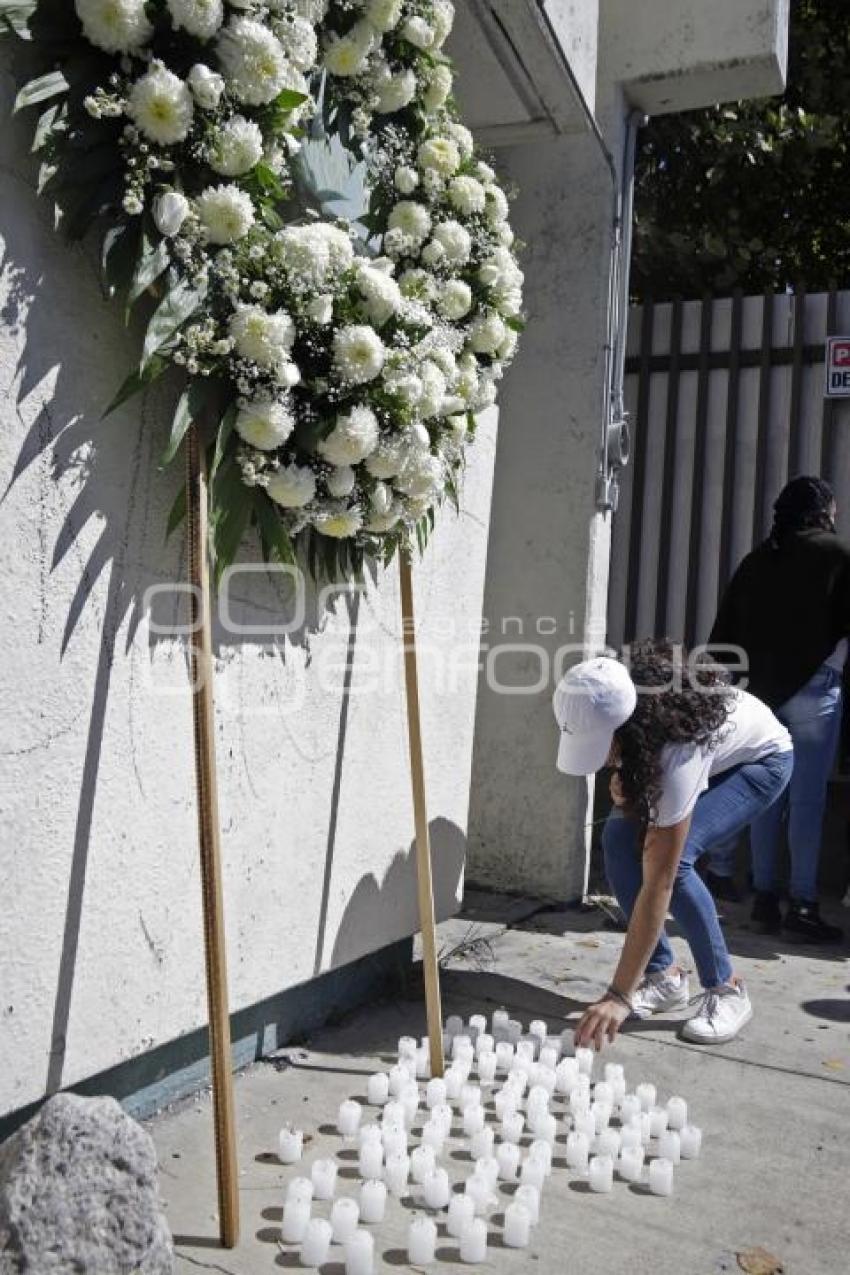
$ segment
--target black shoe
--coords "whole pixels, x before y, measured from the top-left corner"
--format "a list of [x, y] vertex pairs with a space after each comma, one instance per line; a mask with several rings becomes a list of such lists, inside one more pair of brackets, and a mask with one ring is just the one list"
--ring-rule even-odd
[[705, 883], [715, 900], [737, 903], [743, 901], [743, 893], [735, 881], [734, 877], [717, 875], [709, 869], [705, 872], [704, 879]]
[[777, 896], [771, 892], [762, 892], [756, 891], [751, 916], [754, 930], [758, 933], [765, 934], [778, 934], [781, 928], [782, 919]]
[[820, 917], [818, 904], [793, 901], [789, 903], [784, 922], [784, 927], [797, 941], [819, 944], [838, 944], [844, 939], [844, 931], [839, 927], [828, 924]]

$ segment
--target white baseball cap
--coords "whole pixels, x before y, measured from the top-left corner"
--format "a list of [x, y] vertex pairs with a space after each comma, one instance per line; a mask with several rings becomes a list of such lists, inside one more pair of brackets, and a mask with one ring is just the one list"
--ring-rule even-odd
[[637, 702], [637, 691], [625, 666], [614, 658], [603, 656], [590, 659], [576, 665], [565, 675], [556, 688], [553, 699], [553, 708], [561, 733], [556, 766], [562, 772], [576, 777], [594, 774], [605, 765], [611, 748], [614, 732], [633, 715]]

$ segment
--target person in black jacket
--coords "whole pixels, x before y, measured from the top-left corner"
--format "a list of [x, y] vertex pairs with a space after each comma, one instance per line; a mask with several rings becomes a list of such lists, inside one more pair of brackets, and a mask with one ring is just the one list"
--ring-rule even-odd
[[714, 647], [736, 646], [746, 652], [749, 665], [747, 689], [768, 704], [792, 734], [795, 756], [794, 772], [786, 798], [754, 822], [750, 829], [755, 897], [752, 919], [763, 933], [777, 932], [782, 924], [777, 891], [777, 864], [783, 816], [787, 813], [791, 866], [790, 900], [784, 921], [785, 929], [803, 941], [838, 942], [843, 931], [822, 921], [818, 907], [818, 870], [827, 787], [840, 734], [842, 710], [842, 679], [850, 632], [850, 548], [835, 534], [836, 501], [829, 485], [817, 477], [797, 477], [782, 490], [774, 506], [774, 523], [770, 537], [742, 561], [723, 597], [710, 639]]

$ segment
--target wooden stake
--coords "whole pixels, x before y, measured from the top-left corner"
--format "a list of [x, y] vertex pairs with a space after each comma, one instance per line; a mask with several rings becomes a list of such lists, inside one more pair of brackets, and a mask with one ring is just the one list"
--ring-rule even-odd
[[224, 917], [221, 872], [220, 835], [216, 772], [210, 590], [208, 552], [208, 501], [206, 463], [198, 427], [192, 423], [187, 434], [187, 510], [189, 567], [193, 628], [190, 667], [192, 680], [197, 802], [214, 1120], [220, 1239], [224, 1248], [235, 1248], [239, 1237], [239, 1206]]
[[416, 638], [411, 563], [403, 551], [399, 554], [402, 621], [410, 757], [415, 824], [419, 909], [423, 948], [423, 964], [432, 1077], [442, 1077], [445, 1069], [443, 1045], [440, 981], [437, 953], [431, 848], [428, 822], [420, 713]]

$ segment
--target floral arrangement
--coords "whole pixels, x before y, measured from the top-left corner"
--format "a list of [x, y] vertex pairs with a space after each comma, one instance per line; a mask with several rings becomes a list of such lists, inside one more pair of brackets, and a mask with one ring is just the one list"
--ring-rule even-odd
[[[475, 431], [475, 414], [492, 404], [521, 329], [522, 275], [515, 257], [508, 202], [492, 168], [480, 158], [452, 100], [452, 67], [443, 49], [455, 16], [451, 0], [0, 0], [0, 24], [29, 44], [34, 73], [18, 94], [17, 107], [39, 108], [33, 148], [41, 158], [40, 190], [55, 200], [65, 232], [73, 238], [101, 227], [104, 278], [110, 293], [145, 311], [146, 327], [141, 358], [108, 410], [167, 372], [183, 378], [165, 458], [175, 458], [191, 422], [198, 422], [209, 450], [211, 549], [217, 574], [232, 561], [250, 524], [257, 527], [266, 556], [288, 561], [303, 547], [314, 574], [357, 575], [368, 558], [386, 561], [415, 536], [423, 546], [440, 503], [457, 499], [465, 448]], [[186, 508], [180, 494], [169, 523], [176, 527]]]

